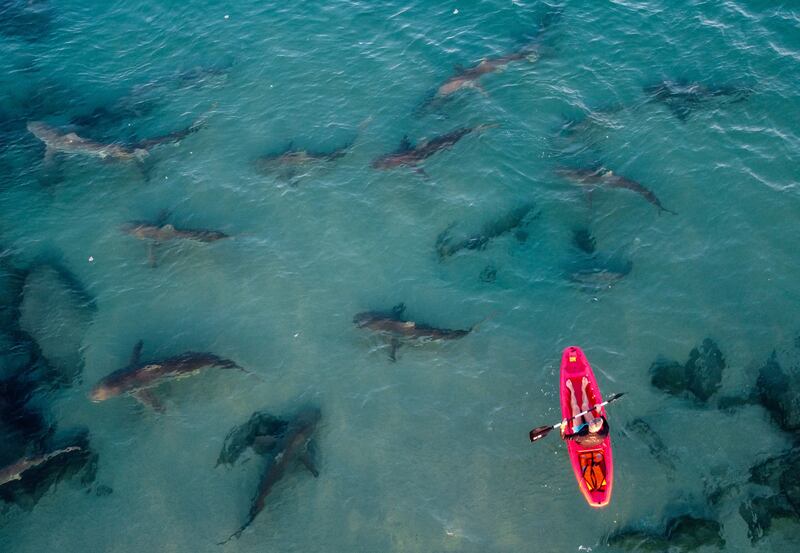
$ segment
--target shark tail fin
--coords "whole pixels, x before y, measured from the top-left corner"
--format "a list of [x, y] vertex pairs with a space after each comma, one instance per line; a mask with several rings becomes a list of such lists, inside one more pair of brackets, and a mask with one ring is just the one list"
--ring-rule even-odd
[[207, 110], [196, 120], [192, 124], [189, 128], [189, 132], [194, 132], [199, 130], [205, 126], [211, 114], [215, 111], [218, 106], [218, 102], [214, 102], [208, 110]]
[[487, 322], [497, 316], [499, 313], [498, 311], [494, 311], [485, 317], [477, 323], [470, 327], [469, 331], [472, 332], [478, 330], [479, 326]]
[[501, 126], [501, 124], [499, 123], [494, 122], [492, 123], [480, 124], [473, 128], [473, 132], [480, 133], [493, 128], [497, 128]]
[[238, 539], [250, 523], [252, 521], [249, 521], [223, 541], [217, 543], [217, 545], [224, 545], [231, 541], [234, 538]]
[[226, 369], [234, 369], [242, 371], [244, 373], [255, 377], [263, 382], [265, 380], [259, 375], [242, 367], [234, 362], [230, 360], [224, 360], [218, 364], [221, 368]]

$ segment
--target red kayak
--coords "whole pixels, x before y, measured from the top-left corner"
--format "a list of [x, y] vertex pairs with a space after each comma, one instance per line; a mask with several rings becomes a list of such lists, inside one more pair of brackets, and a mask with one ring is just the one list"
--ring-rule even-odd
[[[613, 483], [613, 464], [610, 435], [608, 433], [599, 445], [586, 447], [574, 440], [566, 440], [570, 461], [580, 489], [590, 506], [597, 508], [606, 506], [610, 502]], [[560, 390], [562, 418], [570, 419], [573, 415], [570, 402], [571, 392], [566, 385], [567, 380], [572, 381], [572, 386], [575, 391], [578, 406], [582, 408], [583, 400], [582, 380], [585, 376], [589, 383], [587, 390], [589, 407], [602, 403], [603, 400], [591, 367], [581, 349], [571, 345], [564, 350], [562, 358], [560, 378]], [[567, 433], [571, 433], [571, 427], [583, 423], [583, 418], [568, 422]], [[606, 417], [605, 409], [601, 407], [591, 412], [591, 415]]]

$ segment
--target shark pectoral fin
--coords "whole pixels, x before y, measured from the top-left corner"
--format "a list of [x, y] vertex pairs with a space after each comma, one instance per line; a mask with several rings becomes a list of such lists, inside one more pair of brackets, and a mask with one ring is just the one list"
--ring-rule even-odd
[[46, 145], [44, 156], [44, 165], [52, 165], [54, 161], [56, 150]]
[[691, 114], [692, 112], [692, 107], [684, 104], [672, 103], [671, 101], [668, 105], [670, 110], [677, 119], [685, 123]]
[[430, 180], [430, 176], [427, 173], [423, 168], [418, 167], [414, 169], [415, 173], [419, 174], [421, 176], [426, 180]]
[[395, 362], [396, 360], [396, 356], [397, 352], [402, 345], [399, 339], [393, 337], [390, 342], [390, 348], [389, 357], [390, 361]]
[[485, 88], [484, 88], [482, 84], [477, 81], [471, 81], [469, 85], [471, 89], [472, 88], [476, 90], [481, 93], [484, 97], [489, 97], [489, 95]]
[[129, 366], [133, 366], [138, 365], [140, 361], [140, 357], [143, 346], [143, 340], [139, 340], [134, 347], [129, 361]]
[[274, 436], [269, 436], [265, 435], [263, 436], [258, 436], [253, 440], [252, 447], [255, 452], [260, 455], [265, 455], [271, 452], [274, 448], [277, 442], [277, 438]]
[[158, 242], [151, 242], [147, 244], [148, 267], [153, 268], [157, 267], [157, 262], [155, 252], [157, 245], [158, 247]]
[[166, 411], [165, 407], [159, 398], [149, 389], [143, 389], [132, 393], [131, 395], [138, 401], [147, 407], [151, 408], [158, 413], [163, 413]]
[[308, 451], [306, 451], [300, 458], [301, 463], [310, 471], [315, 478], [319, 477], [319, 472], [316, 468], [314, 464]]
[[585, 189], [585, 196], [588, 206], [591, 212], [593, 205], [593, 188], [590, 187]]

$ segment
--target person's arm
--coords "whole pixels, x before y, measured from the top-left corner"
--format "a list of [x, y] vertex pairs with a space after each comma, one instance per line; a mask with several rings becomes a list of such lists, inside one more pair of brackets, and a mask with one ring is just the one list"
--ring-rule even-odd
[[569, 440], [574, 439], [575, 433], [566, 434], [566, 430], [569, 426], [569, 419], [563, 419], [560, 429], [562, 440]]

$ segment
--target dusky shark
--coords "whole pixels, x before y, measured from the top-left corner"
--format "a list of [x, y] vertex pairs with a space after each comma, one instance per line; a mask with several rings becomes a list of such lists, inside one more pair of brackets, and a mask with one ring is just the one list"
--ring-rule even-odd
[[526, 204], [513, 210], [502, 217], [485, 225], [481, 231], [460, 241], [454, 241], [451, 236], [450, 231], [454, 225], [451, 225], [437, 237], [436, 250], [441, 262], [462, 250], [481, 250], [486, 248], [490, 241], [507, 233], [514, 231], [518, 240], [523, 241], [527, 239], [527, 234], [523, 228], [532, 218], [527, 216], [534, 210], [533, 204]]
[[511, 52], [503, 55], [483, 58], [477, 64], [468, 67], [456, 66], [456, 72], [437, 88], [433, 94], [422, 105], [417, 111], [417, 115], [429, 108], [439, 106], [457, 92], [467, 89], [474, 89], [486, 94], [479, 81], [481, 77], [488, 74], [502, 71], [512, 63], [525, 60], [534, 63], [540, 59], [544, 35], [554, 22], [560, 18], [561, 10], [555, 10], [545, 15], [534, 38]]
[[143, 140], [130, 144], [100, 142], [79, 136], [74, 132], [68, 132], [49, 125], [41, 121], [31, 121], [27, 123], [27, 129], [35, 136], [45, 144], [45, 161], [51, 161], [56, 153], [61, 153], [94, 157], [106, 160], [125, 161], [143, 161], [149, 154], [151, 149], [162, 144], [179, 142], [187, 136], [200, 130], [205, 124], [204, 119], [200, 119], [189, 127], [161, 136]]
[[72, 446], [52, 451], [42, 455], [22, 458], [15, 462], [3, 468], [0, 468], [0, 486], [16, 480], [20, 480], [24, 472], [32, 468], [42, 465], [54, 457], [74, 451], [78, 451], [83, 448], [76, 446]]
[[239, 538], [244, 530], [252, 523], [261, 511], [265, 508], [266, 500], [276, 483], [280, 481], [287, 471], [299, 461], [317, 478], [319, 474], [309, 453], [309, 444], [316, 428], [321, 418], [321, 411], [316, 408], [307, 408], [301, 412], [289, 422], [281, 436], [276, 437], [274, 451], [274, 455], [269, 462], [259, 484], [258, 490], [252, 501], [247, 519], [241, 527], [219, 545], [224, 544], [235, 538]]
[[738, 103], [747, 100], [752, 93], [751, 89], [727, 86], [707, 86], [700, 83], [680, 80], [671, 82], [667, 80], [654, 85], [642, 87], [650, 102], [659, 102], [665, 105], [680, 121], [685, 122], [694, 111], [704, 106], [727, 104]]
[[133, 236], [141, 240], [152, 240], [156, 242], [164, 242], [181, 239], [207, 243], [231, 237], [220, 231], [201, 229], [179, 229], [171, 224], [165, 224], [161, 225], [149, 223], [144, 221], [132, 221], [123, 226], [123, 232]]
[[[372, 167], [378, 169], [389, 169], [404, 166], [414, 167], [429, 157], [444, 149], [449, 149], [465, 136], [471, 133], [480, 133], [490, 128], [498, 126], [497, 124], [484, 124], [473, 127], [462, 127], [445, 134], [433, 138], [414, 145], [409, 141], [408, 137], [404, 137], [397, 151], [376, 158], [372, 163]], [[423, 170], [419, 169], [417, 171], [424, 174]]]
[[218, 367], [224, 369], [237, 369], [249, 374], [253, 374], [241, 367], [231, 360], [221, 358], [211, 353], [197, 352], [188, 352], [163, 360], [143, 364], [140, 359], [143, 343], [141, 339], [134, 347], [128, 366], [111, 373], [96, 384], [89, 395], [93, 402], [99, 402], [128, 393], [142, 403], [159, 412], [165, 411], [163, 405], [151, 390], [165, 381], [189, 377], [199, 373], [204, 367]]
[[295, 148], [293, 142], [281, 153], [263, 156], [258, 158], [255, 163], [258, 171], [264, 174], [272, 174], [283, 180], [292, 181], [315, 168], [337, 160], [345, 156], [352, 149], [353, 141], [343, 147], [324, 152], [316, 152], [304, 149]]
[[677, 215], [677, 213], [664, 207], [653, 192], [637, 182], [615, 173], [607, 168], [602, 167], [597, 169], [579, 169], [561, 168], [557, 169], [557, 173], [561, 176], [571, 181], [580, 185], [591, 187], [599, 186], [609, 188], [627, 189], [637, 193], [643, 197], [650, 203], [657, 207], [660, 213], [662, 211]]
[[390, 360], [395, 361], [397, 351], [404, 342], [411, 342], [422, 343], [453, 340], [461, 339], [477, 328], [479, 323], [467, 329], [444, 329], [404, 319], [405, 303], [400, 303], [392, 308], [390, 312], [376, 311], [369, 311], [356, 314], [353, 319], [353, 323], [359, 328], [365, 328], [386, 337], [389, 341], [391, 349], [389, 354]]
[[510, 64], [517, 61], [526, 60], [533, 63], [539, 59], [538, 44], [529, 44], [511, 53], [501, 56], [485, 58], [475, 65], [467, 68], [461, 67], [456, 67], [457, 73], [437, 88], [433, 101], [441, 100], [463, 89], [476, 89], [485, 94], [485, 91], [478, 81], [483, 75], [503, 70]]
[[162, 243], [177, 240], [187, 240], [205, 243], [209, 243], [231, 237], [221, 231], [202, 229], [180, 229], [171, 224], [165, 223], [169, 213], [163, 210], [155, 224], [145, 221], [132, 221], [125, 224], [121, 227], [121, 231], [138, 239], [147, 241], [148, 262], [151, 267], [156, 266], [155, 248]]
[[632, 262], [628, 262], [627, 265], [619, 268], [599, 267], [594, 267], [577, 270], [573, 272], [569, 275], [569, 280], [582, 288], [589, 290], [597, 290], [610, 288], [629, 273], [632, 267]]

